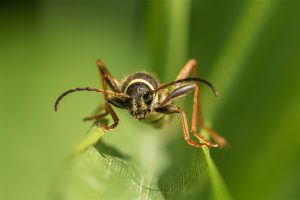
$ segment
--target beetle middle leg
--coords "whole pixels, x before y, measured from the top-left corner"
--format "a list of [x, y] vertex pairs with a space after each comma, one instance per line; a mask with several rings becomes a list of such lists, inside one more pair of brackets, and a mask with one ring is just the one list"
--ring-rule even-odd
[[107, 101], [104, 105], [99, 108], [100, 112], [102, 110], [104, 110], [104, 113], [99, 114], [92, 116], [84, 118], [83, 121], [86, 121], [100, 119], [109, 114], [111, 115], [113, 120], [113, 124], [109, 126], [105, 125], [105, 124], [98, 122], [97, 125], [98, 126], [102, 128], [107, 131], [108, 130], [114, 129], [118, 124], [119, 120], [118, 116], [116, 114], [113, 109]]
[[203, 142], [197, 142], [191, 139], [190, 135], [186, 116], [184, 112], [181, 108], [170, 105], [166, 105], [166, 106], [159, 107], [155, 109], [155, 111], [161, 113], [165, 114], [169, 114], [180, 113], [181, 117], [183, 132], [184, 138], [187, 142], [189, 145], [197, 147], [207, 146], [210, 147], [218, 147], [218, 145], [216, 144], [214, 144], [207, 140], [205, 139], [201, 141]]
[[117, 115], [114, 111], [113, 109], [107, 101], [105, 104], [105, 108], [107, 112], [111, 115], [113, 120], [113, 124], [112, 124], [108, 126], [104, 124], [99, 122], [98, 124], [97, 122], [97, 127], [98, 125], [101, 129], [102, 128], [107, 131], [110, 130], [114, 129], [118, 124], [119, 123], [119, 119]]
[[[198, 90], [198, 85], [194, 83], [190, 84], [186, 84], [178, 87], [172, 91], [160, 105], [160, 107], [156, 108], [155, 111], [157, 112], [166, 113], [164, 114], [180, 113], [181, 115], [182, 123], [183, 125], [184, 137], [190, 145], [196, 146], [198, 146], [192, 143], [190, 138], [188, 127], [185, 113], [180, 109], [181, 108], [171, 106], [168, 103], [174, 99], [179, 97], [185, 95], [194, 90], [194, 91]], [[200, 134], [196, 132], [196, 126], [192, 126], [196, 124], [192, 124], [191, 132], [198, 140], [203, 142], [203, 144], [201, 143], [200, 142], [201, 146], [205, 145], [211, 147], [218, 147], [219, 145], [212, 142], [208, 140]], [[192, 120], [196, 121], [195, 119], [196, 115], [193, 109], [193, 116]], [[194, 96], [194, 98], [196, 97], [198, 96]], [[194, 105], [195, 107], [195, 102]]]
[[[205, 127], [203, 123], [202, 109], [201, 105], [201, 101], [200, 90], [198, 84], [196, 84], [194, 90], [193, 108], [192, 119], [191, 131], [194, 135], [196, 137], [200, 140], [207, 142], [209, 142], [202, 135], [197, 133], [197, 117], [198, 119], [198, 123], [201, 129], [207, 130], [208, 132], [220, 147], [222, 147], [226, 145], [226, 140], [215, 132], [213, 129]], [[197, 61], [193, 59], [190, 59], [185, 65], [178, 75], [176, 79], [176, 80], [183, 79], [189, 77], [192, 72], [198, 79], [199, 76], [197, 66]], [[181, 86], [183, 84], [177, 84], [176, 86], [175, 84], [175, 89]]]
[[[100, 105], [98, 109], [97, 107], [96, 113], [101, 113], [99, 114], [94, 115], [92, 116], [86, 117], [82, 120], [85, 121], [89, 121], [93, 120], [100, 119], [108, 114], [108, 112], [105, 108], [105, 105], [101, 105], [101, 107]], [[99, 112], [104, 112], [102, 113]]]

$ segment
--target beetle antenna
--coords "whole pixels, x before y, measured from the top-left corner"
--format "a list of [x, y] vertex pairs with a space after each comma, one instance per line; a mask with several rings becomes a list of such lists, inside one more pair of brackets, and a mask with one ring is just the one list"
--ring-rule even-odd
[[58, 106], [61, 100], [66, 96], [71, 93], [81, 91], [92, 91], [99, 92], [103, 93], [108, 94], [119, 97], [127, 97], [127, 95], [122, 93], [118, 93], [107, 90], [94, 88], [86, 87], [82, 87], [84, 88], [77, 88], [71, 89], [65, 92], [58, 97], [55, 103], [54, 107], [55, 113], [58, 109]]
[[156, 88], [156, 89], [151, 91], [152, 94], [158, 92], [158, 91], [166, 88], [172, 85], [173, 85], [184, 82], [200, 82], [206, 84], [212, 91], [217, 98], [219, 94], [217, 90], [213, 84], [206, 80], [200, 78], [190, 77], [189, 78], [181, 79], [174, 81], [168, 83], [163, 85], [160, 87]]

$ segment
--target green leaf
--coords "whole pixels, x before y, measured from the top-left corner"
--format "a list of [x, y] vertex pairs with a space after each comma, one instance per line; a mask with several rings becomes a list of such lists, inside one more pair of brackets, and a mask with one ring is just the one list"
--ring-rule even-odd
[[[176, 197], [180, 199], [190, 198], [197, 198], [200, 196], [207, 197], [209, 194], [208, 166], [202, 151], [189, 146], [183, 141], [167, 141], [166, 137], [162, 139], [160, 135], [155, 135], [155, 137], [149, 136], [138, 138], [136, 142], [141, 143], [145, 142], [150, 143], [149, 148], [158, 148], [160, 151], [147, 151], [147, 145], [140, 145], [138, 151], [132, 150], [130, 155], [116, 147], [101, 140], [97, 142], [94, 147], [88, 147], [87, 151], [83, 154], [78, 154], [78, 147], [76, 151], [77, 156], [73, 157], [70, 163], [67, 165], [53, 191], [52, 197], [61, 199], [88, 198], [113, 199], [173, 199]], [[97, 139], [105, 134], [102, 129], [93, 126], [88, 133], [87, 138], [80, 146], [80, 153], [83, 146], [93, 143], [91, 138]], [[215, 174], [215, 169], [210, 173]], [[168, 148], [164, 148], [167, 143]], [[107, 135], [108, 138], [113, 135]], [[153, 146], [150, 144], [157, 144]]]
[[[195, 199], [202, 197], [206, 199], [210, 197], [213, 199], [230, 199], [230, 197], [216, 167], [210, 157], [208, 149], [204, 148], [203, 150], [189, 146], [184, 140], [180, 129], [178, 130], [174, 125], [175, 119], [172, 124], [167, 130], [159, 131], [149, 127], [144, 127], [142, 134], [138, 128], [124, 128], [127, 124], [120, 124], [118, 130], [106, 133], [95, 125], [91, 127], [86, 137], [75, 149], [65, 168], [61, 174], [51, 193], [51, 197], [57, 199], [72, 199], [76, 198], [83, 199], [89, 198], [106, 199]], [[132, 137], [132, 141], [127, 139]], [[121, 142], [126, 140], [126, 144]]]

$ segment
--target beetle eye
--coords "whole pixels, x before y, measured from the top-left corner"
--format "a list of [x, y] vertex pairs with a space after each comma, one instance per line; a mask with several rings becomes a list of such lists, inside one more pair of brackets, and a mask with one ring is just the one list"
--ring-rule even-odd
[[145, 103], [145, 104], [150, 105], [151, 104], [153, 99], [152, 94], [148, 93], [147, 93], [143, 95], [143, 99]]

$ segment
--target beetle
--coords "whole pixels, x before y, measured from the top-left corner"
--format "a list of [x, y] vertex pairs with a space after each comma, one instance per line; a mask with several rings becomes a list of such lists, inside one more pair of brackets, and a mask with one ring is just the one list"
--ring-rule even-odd
[[[196, 59], [190, 59], [184, 66], [178, 75], [175, 81], [167, 83], [163, 83], [153, 76], [144, 72], [137, 72], [128, 76], [121, 82], [112, 76], [104, 64], [103, 60], [98, 60], [96, 63], [99, 70], [103, 88], [102, 89], [86, 87], [75, 88], [67, 91], [60, 95], [57, 99], [54, 106], [56, 112], [60, 101], [67, 95], [74, 92], [83, 91], [90, 91], [99, 92], [104, 94], [104, 104], [97, 115], [84, 118], [84, 121], [100, 119], [109, 114], [113, 118], [113, 122], [110, 126], [97, 121], [96, 125], [106, 131], [114, 129], [119, 124], [119, 119], [112, 106], [123, 109], [127, 109], [133, 117], [143, 122], [152, 124], [155, 128], [161, 128], [170, 118], [172, 114], [180, 113], [184, 138], [189, 145], [196, 147], [202, 147], [202, 146], [223, 148], [226, 144], [226, 140], [222, 137], [218, 135], [216, 131], [203, 125], [203, 121], [200, 102], [200, 96], [199, 83], [203, 83], [211, 89], [215, 96], [219, 96], [217, 90], [211, 83], [206, 80], [199, 78]], [[190, 93], [194, 92], [193, 103], [193, 108], [191, 126], [191, 130], [189, 130], [186, 115], [182, 108], [174, 105], [173, 101]], [[197, 132], [197, 124], [200, 129], [205, 129], [211, 135], [215, 142], [210, 141]], [[192, 139], [190, 134], [191, 132], [198, 141]]]

